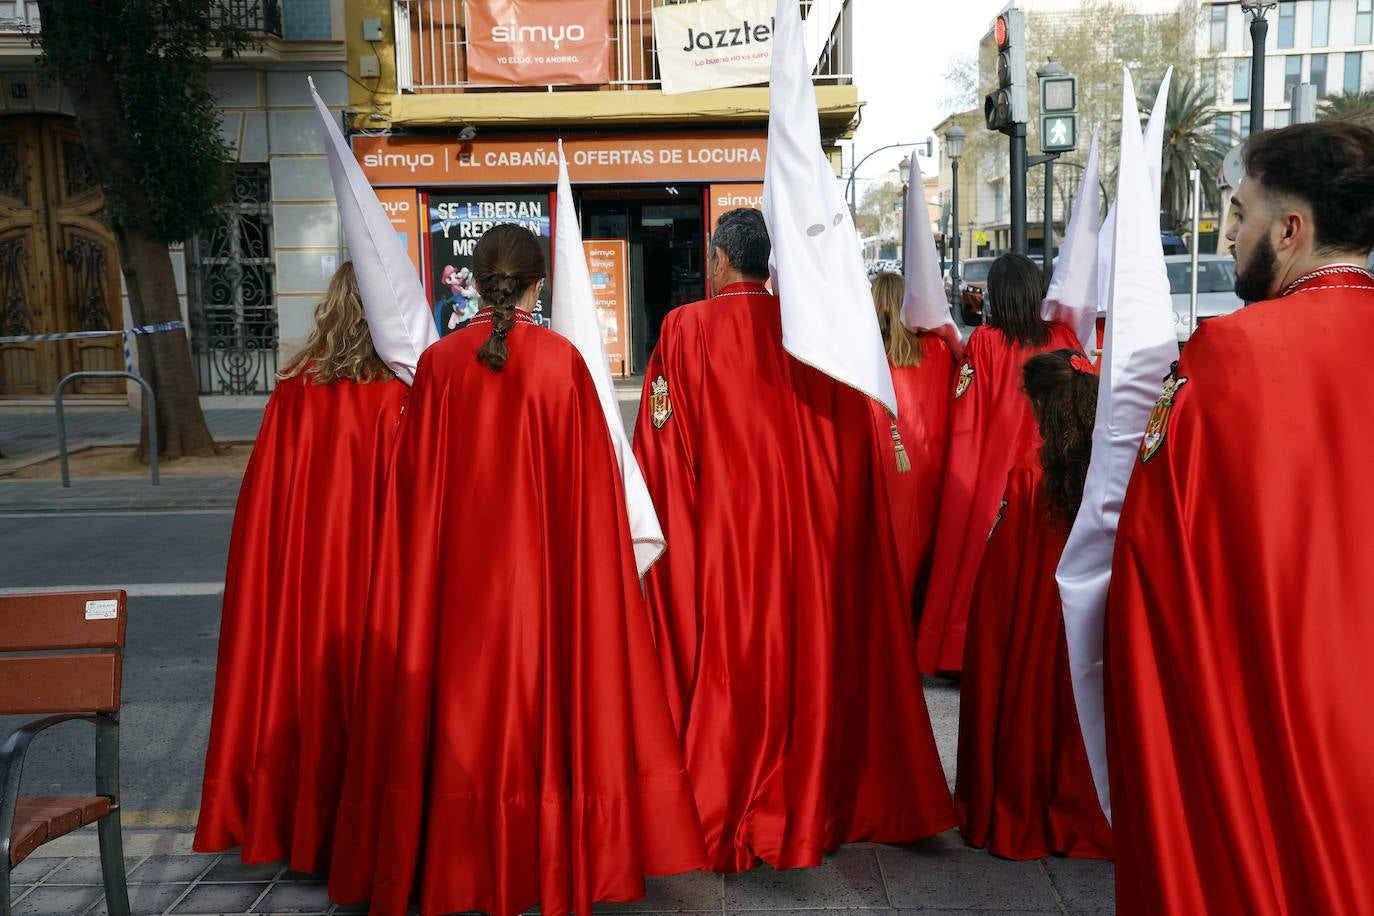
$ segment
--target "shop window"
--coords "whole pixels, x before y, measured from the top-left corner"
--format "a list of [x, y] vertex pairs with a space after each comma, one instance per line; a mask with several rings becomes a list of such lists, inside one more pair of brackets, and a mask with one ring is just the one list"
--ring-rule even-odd
[[1374, 0], [1357, 0], [1356, 7], [1354, 43], [1358, 45], [1366, 45], [1371, 43], [1371, 26], [1374, 21]]
[[1295, 35], [1295, 16], [1296, 2], [1292, 0], [1281, 0], [1279, 4], [1277, 36], [1276, 47], [1282, 49], [1293, 48]]
[[1226, 50], [1228, 6], [1217, 2], [1211, 6], [1210, 41], [1210, 51], [1219, 52]]
[[225, 209], [223, 224], [186, 242], [192, 350], [200, 394], [244, 395], [268, 393], [274, 386], [277, 368], [278, 322], [274, 284], [275, 269], [271, 245], [270, 173], [267, 164], [236, 165], [234, 199]]
[[1329, 36], [1330, 0], [1313, 0], [1312, 15], [1312, 28], [1311, 47], [1327, 47]]
[[1345, 56], [1343, 91], [1349, 93], [1356, 93], [1360, 91], [1362, 83], [1362, 52], [1347, 52]]
[[1301, 81], [1302, 55], [1289, 55], [1284, 58], [1285, 67], [1282, 99], [1286, 101], [1292, 99], [1292, 91]]
[[1317, 98], [1321, 98], [1327, 95], [1327, 84], [1328, 54], [1315, 54], [1311, 56], [1309, 71], [1309, 82], [1315, 86]]

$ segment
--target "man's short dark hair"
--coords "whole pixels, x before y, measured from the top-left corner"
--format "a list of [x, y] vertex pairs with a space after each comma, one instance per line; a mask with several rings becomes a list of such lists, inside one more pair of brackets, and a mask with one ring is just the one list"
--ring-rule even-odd
[[1374, 246], [1374, 129], [1354, 122], [1335, 119], [1264, 131], [1253, 136], [1246, 145], [1244, 157], [1246, 173], [1257, 180], [1269, 194], [1301, 200], [1313, 210], [1314, 246], [1319, 250], [1368, 250]]
[[752, 279], [763, 279], [769, 277], [768, 258], [772, 249], [763, 215], [757, 208], [737, 208], [721, 213], [711, 237], [711, 247], [720, 249], [727, 255], [732, 266], [743, 275]]

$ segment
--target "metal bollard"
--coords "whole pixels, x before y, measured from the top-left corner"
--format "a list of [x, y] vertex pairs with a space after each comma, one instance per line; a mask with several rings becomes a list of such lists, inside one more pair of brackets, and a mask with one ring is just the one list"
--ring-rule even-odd
[[156, 406], [155, 395], [151, 386], [145, 379], [135, 373], [128, 371], [104, 370], [100, 371], [79, 371], [68, 374], [59, 381], [54, 397], [57, 422], [59, 451], [62, 487], [70, 487], [70, 480], [62, 398], [66, 386], [72, 381], [83, 378], [108, 378], [123, 377], [135, 381], [143, 387], [148, 399], [151, 481], [152, 485], [159, 485], [157, 436], [156, 431]]

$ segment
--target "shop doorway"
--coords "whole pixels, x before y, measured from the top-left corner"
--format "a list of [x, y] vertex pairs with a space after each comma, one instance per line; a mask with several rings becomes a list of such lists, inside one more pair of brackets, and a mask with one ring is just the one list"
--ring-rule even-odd
[[703, 190], [700, 185], [656, 188], [581, 188], [579, 207], [583, 238], [625, 239], [629, 247], [629, 266], [631, 345], [631, 371], [642, 372], [658, 339], [662, 321], [672, 308], [707, 297], [704, 257]]

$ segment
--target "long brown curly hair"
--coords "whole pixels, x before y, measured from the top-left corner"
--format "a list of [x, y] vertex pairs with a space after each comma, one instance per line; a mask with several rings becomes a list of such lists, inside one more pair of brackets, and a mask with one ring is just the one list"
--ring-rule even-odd
[[303, 349], [292, 358], [277, 375], [282, 381], [304, 373], [315, 384], [325, 384], [340, 380], [348, 380], [360, 383], [389, 380], [395, 377], [376, 352], [364, 314], [353, 263], [346, 260], [335, 272], [330, 281], [325, 294], [315, 308], [315, 325]]
[[543, 253], [535, 236], [528, 230], [515, 224], [500, 224], [486, 231], [473, 249], [473, 275], [482, 305], [492, 308], [492, 332], [477, 351], [477, 360], [493, 371], [501, 371], [509, 355], [506, 336], [515, 323], [516, 306], [531, 287], [545, 278], [547, 270]]
[[902, 323], [900, 315], [905, 293], [905, 282], [901, 276], [895, 273], [883, 271], [875, 274], [871, 282], [872, 295], [885, 350], [892, 366], [898, 368], [920, 366], [924, 355], [921, 338]]
[[1040, 460], [1044, 470], [1043, 491], [1054, 515], [1067, 524], [1071, 524], [1080, 506], [1090, 456], [1098, 393], [1099, 376], [1091, 370], [1091, 365], [1078, 350], [1065, 348], [1033, 356], [1023, 366], [1024, 389], [1031, 401], [1043, 441], [1040, 451]]

